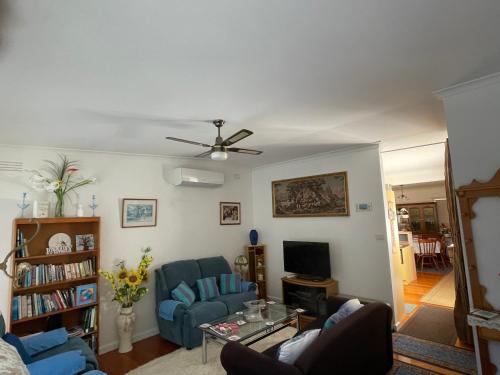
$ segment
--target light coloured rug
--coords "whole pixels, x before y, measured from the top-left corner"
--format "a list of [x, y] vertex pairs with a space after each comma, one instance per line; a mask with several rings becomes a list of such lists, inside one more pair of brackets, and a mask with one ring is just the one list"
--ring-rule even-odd
[[[208, 360], [206, 364], [202, 364], [202, 351], [200, 346], [189, 351], [183, 348], [177, 350], [164, 356], [158, 358], [150, 362], [127, 373], [127, 375], [155, 375], [165, 373], [180, 375], [226, 375], [226, 371], [223, 368], [220, 362], [220, 354], [223, 346], [213, 342], [209, 342], [208, 347]], [[254, 350], [261, 352], [277, 343], [290, 338], [296, 333], [296, 328], [288, 327], [250, 346]]]
[[454, 276], [454, 272], [450, 272], [437, 283], [432, 290], [424, 296], [421, 301], [425, 303], [449, 307], [454, 307], [455, 299], [455, 291]]

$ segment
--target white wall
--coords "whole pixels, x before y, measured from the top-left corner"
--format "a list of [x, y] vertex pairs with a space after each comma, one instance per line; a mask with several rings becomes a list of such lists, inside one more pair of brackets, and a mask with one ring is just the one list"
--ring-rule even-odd
[[[96, 194], [99, 206], [96, 213], [102, 217], [101, 238], [101, 264], [103, 268], [110, 269], [117, 259], [123, 258], [132, 264], [137, 263], [140, 256], [140, 248], [150, 245], [153, 249], [154, 262], [153, 268], [173, 260], [202, 257], [223, 254], [231, 264], [236, 255], [243, 252], [243, 248], [248, 242], [248, 234], [253, 222], [252, 214], [251, 175], [249, 170], [233, 167], [228, 163], [217, 163], [209, 161], [195, 161], [191, 159], [166, 158], [87, 152], [62, 151], [75, 159], [80, 160], [83, 174], [97, 176], [97, 184], [80, 189], [80, 198], [86, 209], [92, 193]], [[31, 192], [27, 183], [28, 174], [0, 172], [0, 256], [2, 260], [11, 244], [12, 219], [19, 213], [16, 204], [23, 191]], [[162, 169], [163, 165], [173, 167], [181, 166], [225, 171], [226, 182], [222, 188], [173, 187], [163, 180]], [[158, 198], [158, 227], [120, 229], [120, 198]], [[0, 146], [0, 160], [15, 160], [24, 162], [26, 169], [37, 169], [43, 166], [42, 159], [56, 160], [56, 150]], [[136, 306], [137, 320], [136, 339], [156, 333], [157, 325], [154, 313], [154, 283], [151, 277], [149, 295]], [[116, 304], [110, 302], [110, 298], [101, 293], [101, 350], [110, 350], [116, 347], [116, 331], [114, 323]], [[241, 201], [242, 225], [219, 226], [219, 201]], [[0, 273], [0, 308], [7, 317], [9, 279]], [[101, 292], [107, 291], [102, 281]], [[67, 214], [73, 214], [74, 210], [70, 207]]]
[[[330, 242], [332, 277], [338, 280], [340, 292], [365, 297], [383, 300], [392, 304], [393, 299], [392, 295], [388, 244], [386, 240], [377, 240], [376, 236], [387, 237], [385, 206], [378, 145], [366, 148], [327, 154], [256, 168], [253, 172], [253, 202], [255, 227], [259, 233], [259, 237], [267, 246], [267, 252], [269, 288], [268, 295], [278, 298], [282, 297], [280, 277], [284, 276], [282, 249], [282, 240], [298, 240]], [[332, 172], [347, 170], [351, 216], [345, 217], [272, 218], [272, 200], [271, 181]], [[368, 202], [374, 206], [371, 212], [357, 213], [354, 204]]]
[[[440, 93], [443, 97], [448, 129], [455, 184], [456, 188], [470, 183], [474, 178], [484, 182], [490, 180], [500, 167], [500, 73], [467, 83], [445, 90]], [[473, 222], [473, 229], [480, 283], [487, 288], [486, 298], [496, 310], [500, 310], [500, 278], [498, 274], [500, 267], [500, 254], [498, 248], [500, 241], [500, 234], [498, 230], [498, 213], [500, 209], [500, 199], [496, 198], [479, 199], [473, 208], [477, 215]], [[500, 369], [500, 343], [492, 341], [489, 345], [490, 351], [490, 359]]]

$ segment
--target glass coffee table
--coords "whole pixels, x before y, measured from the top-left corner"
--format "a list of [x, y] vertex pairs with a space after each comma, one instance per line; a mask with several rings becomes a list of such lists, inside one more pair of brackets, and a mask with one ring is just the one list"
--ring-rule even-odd
[[293, 308], [288, 306], [270, 301], [266, 302], [262, 300], [258, 304], [253, 300], [254, 306], [230, 315], [212, 322], [200, 325], [199, 327], [202, 331], [202, 361], [204, 365], [207, 361], [207, 344], [210, 339], [223, 345], [228, 342], [235, 341], [247, 346], [252, 344], [288, 326], [295, 321], [297, 322], [297, 328], [300, 329], [298, 316], [306, 310]]

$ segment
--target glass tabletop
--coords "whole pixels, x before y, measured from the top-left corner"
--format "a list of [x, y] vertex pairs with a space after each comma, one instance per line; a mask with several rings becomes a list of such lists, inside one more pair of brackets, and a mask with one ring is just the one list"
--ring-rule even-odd
[[270, 304], [266, 302], [265, 307], [260, 309], [261, 320], [258, 314], [258, 309], [247, 309], [214, 321], [209, 323], [200, 325], [199, 328], [209, 334], [226, 341], [235, 341], [240, 342], [256, 336], [260, 333], [277, 329], [288, 323], [298, 315], [296, 309], [282, 304], [276, 303]]

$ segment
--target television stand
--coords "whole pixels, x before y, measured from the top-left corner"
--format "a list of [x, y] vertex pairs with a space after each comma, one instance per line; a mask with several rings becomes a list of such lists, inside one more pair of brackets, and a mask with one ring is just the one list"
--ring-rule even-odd
[[327, 279], [319, 281], [313, 280], [309, 280], [297, 277], [282, 277], [283, 301], [286, 305], [306, 310], [304, 314], [300, 314], [300, 326], [302, 329], [312, 322], [319, 316], [327, 314], [326, 303], [327, 298], [338, 294], [338, 284], [337, 280]]

